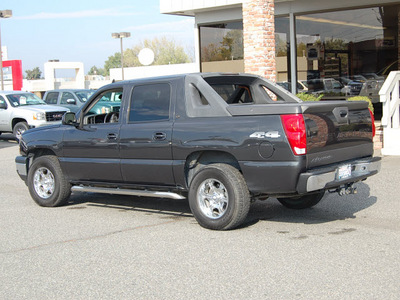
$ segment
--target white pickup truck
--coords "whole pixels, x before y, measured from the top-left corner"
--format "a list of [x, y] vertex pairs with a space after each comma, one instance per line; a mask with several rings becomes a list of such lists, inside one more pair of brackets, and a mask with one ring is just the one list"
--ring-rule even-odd
[[61, 123], [61, 119], [65, 112], [69, 111], [67, 108], [48, 105], [37, 96], [29, 92], [13, 91], [0, 91], [0, 133], [7, 132], [13, 133], [15, 137], [19, 140], [22, 133], [31, 128], [39, 127], [41, 126]]

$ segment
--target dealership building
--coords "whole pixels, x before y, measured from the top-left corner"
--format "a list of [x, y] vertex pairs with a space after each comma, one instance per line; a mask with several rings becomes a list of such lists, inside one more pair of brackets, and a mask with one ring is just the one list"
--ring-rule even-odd
[[196, 1], [178, 0], [160, 0], [161, 13], [195, 17], [196, 60], [199, 64], [199, 71], [247, 72], [255, 73], [279, 82], [287, 82], [289, 90], [299, 89], [298, 82], [315, 79], [338, 78], [344, 77], [351, 78], [383, 79], [390, 71], [399, 69], [399, 29], [400, 1], [392, 0], [261, 0], [200, 0]]
[[160, 13], [194, 17], [195, 23], [194, 30], [197, 71], [206, 72], [243, 72], [257, 74], [274, 81], [294, 93], [301, 92], [321, 94], [326, 98], [339, 98], [346, 99], [356, 95], [369, 97], [374, 104], [376, 117], [382, 121], [383, 145], [382, 154], [400, 155], [400, 97], [399, 92], [400, 72], [390, 72], [400, 69], [399, 55], [400, 19], [400, 0], [210, 0], [160, 0]]

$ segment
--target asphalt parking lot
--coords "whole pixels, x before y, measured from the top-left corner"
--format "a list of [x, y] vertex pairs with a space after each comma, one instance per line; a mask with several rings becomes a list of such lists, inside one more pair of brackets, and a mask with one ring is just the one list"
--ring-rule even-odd
[[36, 205], [31, 199], [27, 188], [16, 174], [14, 162], [18, 149], [16, 142], [2, 135], [0, 139], [0, 299], [400, 299], [400, 208], [398, 190], [400, 179], [400, 157], [384, 157], [381, 173], [358, 185], [358, 194], [345, 197], [330, 194], [314, 208], [298, 211], [287, 210], [274, 199], [254, 203], [243, 227], [232, 231], [219, 232], [202, 229], [195, 221], [185, 200], [172, 200], [91, 194], [73, 194], [69, 205], [57, 208], [43, 208]]

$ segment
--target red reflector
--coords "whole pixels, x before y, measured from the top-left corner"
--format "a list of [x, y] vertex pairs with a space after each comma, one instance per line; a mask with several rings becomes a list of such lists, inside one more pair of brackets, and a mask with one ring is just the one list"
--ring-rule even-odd
[[373, 113], [369, 108], [370, 117], [371, 115], [372, 129], [372, 136], [374, 137], [376, 133], [375, 121]]
[[295, 155], [305, 155], [306, 153], [307, 140], [306, 139], [306, 130], [303, 115], [299, 114], [290, 114], [288, 115], [281, 115], [282, 123], [287, 137], [292, 150]]

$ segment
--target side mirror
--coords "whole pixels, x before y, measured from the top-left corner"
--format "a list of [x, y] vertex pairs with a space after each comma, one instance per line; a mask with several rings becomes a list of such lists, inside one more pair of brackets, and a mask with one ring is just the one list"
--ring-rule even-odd
[[7, 103], [3, 102], [0, 102], [0, 109], [7, 109]]
[[76, 117], [74, 112], [67, 112], [63, 115], [62, 120], [62, 124], [65, 125], [71, 125], [75, 126], [77, 122], [76, 121]]
[[76, 100], [74, 99], [67, 99], [67, 104], [74, 105], [76, 104]]

